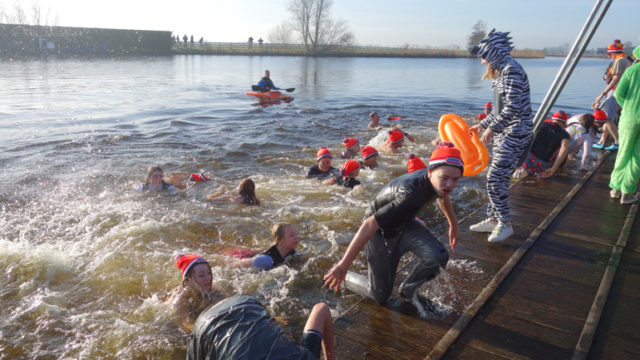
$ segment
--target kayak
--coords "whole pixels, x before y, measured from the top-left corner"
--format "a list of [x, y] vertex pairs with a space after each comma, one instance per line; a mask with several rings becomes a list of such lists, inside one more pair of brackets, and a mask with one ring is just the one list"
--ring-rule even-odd
[[256, 97], [260, 99], [267, 100], [282, 100], [286, 101], [293, 100], [293, 97], [286, 95], [282, 94], [281, 92], [275, 91], [269, 91], [265, 92], [247, 92], [244, 94]]

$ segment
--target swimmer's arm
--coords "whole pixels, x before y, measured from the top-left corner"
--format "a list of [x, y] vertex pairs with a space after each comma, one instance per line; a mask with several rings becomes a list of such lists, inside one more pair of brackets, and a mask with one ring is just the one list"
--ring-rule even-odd
[[409, 135], [408, 133], [403, 131], [403, 133], [408, 140], [412, 142], [415, 142], [415, 138], [414, 140], [413, 136]]
[[454, 250], [457, 242], [460, 237], [460, 232], [457, 219], [449, 196], [441, 198], [437, 198], [437, 202], [442, 212], [443, 212], [449, 223], [449, 238], [451, 249]]
[[218, 201], [232, 201], [234, 200], [234, 196], [230, 194], [220, 195], [218, 195], [215, 193], [211, 194], [208, 194], [205, 198], [206, 201], [211, 201], [209, 202]]
[[352, 263], [365, 245], [380, 227], [373, 215], [367, 218], [360, 227], [358, 231], [350, 243], [345, 253], [342, 258], [324, 277], [325, 285], [336, 290], [338, 290], [341, 283], [345, 281], [346, 273]]

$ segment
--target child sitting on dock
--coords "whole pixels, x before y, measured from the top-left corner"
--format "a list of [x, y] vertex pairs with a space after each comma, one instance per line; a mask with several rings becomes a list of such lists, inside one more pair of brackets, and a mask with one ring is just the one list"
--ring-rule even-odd
[[[593, 114], [594, 118], [594, 123], [599, 132], [603, 132], [599, 142], [593, 144], [592, 147], [596, 149], [613, 150], [617, 150], [619, 146], [618, 143], [619, 136], [618, 133], [618, 128], [612, 120], [608, 118], [606, 112], [596, 107]], [[605, 147], [608, 136], [609, 134], [614, 138], [614, 142], [612, 145]]]
[[565, 160], [568, 153], [570, 135], [564, 130], [567, 120], [567, 114], [562, 110], [553, 114], [551, 121], [545, 121], [542, 125], [534, 140], [530, 151], [522, 167], [529, 175], [539, 175], [543, 178], [550, 177], [558, 170]]

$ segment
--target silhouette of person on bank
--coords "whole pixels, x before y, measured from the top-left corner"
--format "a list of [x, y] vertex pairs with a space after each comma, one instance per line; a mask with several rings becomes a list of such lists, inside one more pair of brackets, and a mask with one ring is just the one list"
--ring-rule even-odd
[[185, 47], [186, 47], [188, 39], [187, 35], [185, 34], [183, 37], [183, 39]]
[[262, 38], [261, 38], [258, 40], [259, 46], [262, 46], [263, 42], [264, 42]]

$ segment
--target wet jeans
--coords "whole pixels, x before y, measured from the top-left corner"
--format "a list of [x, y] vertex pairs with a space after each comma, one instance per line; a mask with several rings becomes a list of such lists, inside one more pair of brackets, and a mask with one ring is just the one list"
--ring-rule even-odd
[[432, 279], [438, 274], [440, 267], [444, 267], [448, 261], [448, 253], [442, 244], [421, 223], [414, 219], [410, 222], [394, 237], [385, 239], [379, 231], [368, 241], [365, 248], [368, 262], [369, 284], [369, 292], [371, 297], [379, 303], [384, 304], [392, 292], [399, 260], [408, 251], [415, 255], [417, 263], [407, 278], [400, 287], [400, 295], [404, 298], [410, 299], [415, 291], [425, 282]]

